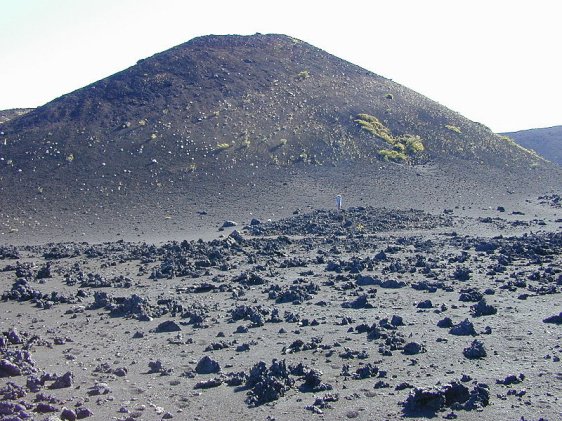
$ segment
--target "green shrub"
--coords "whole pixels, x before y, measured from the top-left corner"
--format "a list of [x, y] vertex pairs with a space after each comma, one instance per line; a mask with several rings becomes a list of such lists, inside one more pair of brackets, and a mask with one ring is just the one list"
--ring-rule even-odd
[[397, 150], [382, 149], [377, 152], [378, 156], [385, 161], [402, 162], [406, 161], [408, 158], [406, 154], [396, 151]]
[[406, 134], [398, 137], [394, 137], [389, 129], [374, 116], [366, 114], [359, 114], [355, 120], [363, 129], [386, 142], [390, 146], [392, 146], [392, 150], [388, 149], [379, 150], [378, 154], [381, 159], [389, 160], [397, 162], [405, 161], [410, 156], [423, 152], [425, 149], [421, 137], [416, 135]]
[[417, 154], [425, 150], [421, 137], [416, 135], [407, 135], [400, 137], [401, 141], [405, 145], [405, 149], [408, 154], [413, 155]]
[[308, 70], [304, 70], [300, 72], [299, 72], [297, 76], [297, 78], [302, 80], [306, 79], [310, 77], [310, 74]]
[[457, 126], [447, 124], [445, 127], [450, 130], [459, 134], [461, 134], [462, 133], [460, 128]]
[[218, 143], [216, 147], [217, 150], [224, 150], [230, 148], [231, 145], [228, 143]]
[[395, 142], [389, 129], [383, 124], [374, 116], [366, 114], [358, 114], [356, 121], [362, 128], [370, 133], [375, 136], [380, 138], [393, 146]]

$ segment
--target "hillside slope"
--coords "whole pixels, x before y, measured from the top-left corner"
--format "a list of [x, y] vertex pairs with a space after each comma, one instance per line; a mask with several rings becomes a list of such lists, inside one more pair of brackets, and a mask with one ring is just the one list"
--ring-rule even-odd
[[115, 233], [114, 225], [135, 221], [133, 229], [155, 223], [156, 218], [178, 214], [192, 225], [202, 208], [221, 217], [267, 209], [268, 218], [287, 213], [289, 205], [297, 207], [332, 203], [333, 195], [343, 191], [361, 200], [395, 206], [441, 208], [446, 205], [435, 194], [447, 195], [449, 206], [481, 202], [486, 197], [498, 197], [496, 193], [483, 193], [488, 187], [504, 192], [527, 189], [524, 184], [532, 181], [543, 188], [553, 166], [509, 140], [427, 98], [392, 81], [340, 59], [306, 43], [287, 36], [258, 34], [251, 36], [209, 36], [197, 38], [146, 59], [125, 70], [55, 100], [0, 126], [0, 234], [45, 228], [46, 237], [68, 232], [72, 220], [75, 232], [84, 232], [84, 224], [88, 224], [91, 232], [98, 233], [100, 222], [108, 233]]
[[[301, 41], [281, 35], [256, 35], [252, 36], [211, 36], [198, 38], [147, 59], [128, 69], [57, 99], [3, 126], [1, 155], [14, 171], [44, 175], [56, 168], [72, 177], [111, 175], [149, 167], [153, 174], [230, 170], [240, 162], [264, 165], [287, 165], [300, 161], [317, 164], [333, 163], [345, 159], [376, 159], [380, 150], [400, 149], [401, 145], [388, 145], [396, 140], [419, 136], [425, 151], [409, 158], [415, 160], [460, 158], [495, 165], [507, 165], [519, 161], [531, 164], [535, 158], [513, 144], [498, 137], [486, 128], [402, 86], [335, 57]], [[360, 123], [371, 116], [381, 123], [374, 134], [363, 128]]]

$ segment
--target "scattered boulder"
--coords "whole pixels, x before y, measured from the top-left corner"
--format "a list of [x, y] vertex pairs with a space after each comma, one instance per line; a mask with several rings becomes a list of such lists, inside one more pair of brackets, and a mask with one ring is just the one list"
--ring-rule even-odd
[[483, 297], [478, 303], [472, 306], [471, 307], [471, 314], [475, 317], [493, 315], [497, 313], [497, 309], [493, 305], [487, 304], [486, 300]]
[[556, 324], [558, 325], [562, 324], [562, 312], [557, 315], [554, 315], [544, 319], [543, 322], [546, 323]]
[[486, 357], [487, 354], [484, 345], [481, 341], [477, 340], [474, 340], [469, 347], [468, 347], [463, 350], [463, 354], [466, 358], [471, 359], [480, 359]]
[[451, 327], [449, 331], [450, 334], [460, 336], [470, 336], [470, 335], [474, 336], [477, 334], [475, 329], [473, 323], [468, 320], [469, 319], [465, 319], [465, 320]]
[[196, 373], [201, 374], [212, 374], [220, 372], [221, 370], [220, 364], [216, 361], [212, 359], [208, 356], [203, 356], [198, 363], [195, 369]]

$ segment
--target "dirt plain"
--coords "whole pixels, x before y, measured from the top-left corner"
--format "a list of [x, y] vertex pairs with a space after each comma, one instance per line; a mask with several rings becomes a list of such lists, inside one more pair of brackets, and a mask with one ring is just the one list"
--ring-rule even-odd
[[[560, 194], [555, 193], [557, 176], [534, 184], [505, 176], [497, 183], [483, 183], [483, 176], [494, 178], [494, 173], [457, 171], [458, 180], [434, 166], [405, 167], [387, 164], [379, 169], [298, 169], [258, 181], [246, 189], [215, 187], [223, 195], [170, 195], [170, 201], [139, 201], [139, 206], [117, 213], [118, 202], [96, 215], [90, 211], [58, 215], [61, 221], [42, 221], [2, 235], [0, 284], [2, 292], [1, 349], [1, 419], [159, 419], [381, 419], [412, 418], [554, 420], [562, 415], [560, 303], [562, 251]], [[344, 194], [344, 209], [340, 214], [333, 208], [336, 193]]]

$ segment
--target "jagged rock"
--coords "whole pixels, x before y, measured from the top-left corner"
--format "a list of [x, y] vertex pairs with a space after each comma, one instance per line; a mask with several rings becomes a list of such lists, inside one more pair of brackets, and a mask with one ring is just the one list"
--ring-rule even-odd
[[181, 327], [174, 321], [170, 320], [168, 320], [161, 323], [156, 327], [155, 332], [159, 333], [166, 332], [174, 332], [181, 331]]
[[545, 323], [550, 323], [559, 325], [562, 324], [562, 312], [557, 315], [554, 315], [547, 318], [542, 321]]
[[405, 345], [404, 344], [403, 353], [406, 355], [415, 355], [420, 353], [425, 352], [425, 347], [422, 345], [416, 342], [410, 342]]
[[471, 314], [475, 317], [485, 316], [489, 315], [493, 315], [497, 313], [497, 309], [492, 305], [488, 304], [484, 298], [483, 298], [475, 305], [471, 306]]
[[4, 359], [3, 359], [1, 360], [0, 361], [0, 377], [11, 377], [20, 376], [22, 373], [20, 367], [8, 360]]
[[463, 354], [466, 358], [471, 359], [480, 359], [486, 357], [487, 354], [484, 345], [481, 341], [475, 340], [474, 340], [469, 347], [468, 347], [463, 350]]
[[305, 375], [304, 380], [304, 384], [301, 386], [300, 390], [304, 392], [317, 392], [331, 390], [332, 386], [321, 381], [322, 371], [314, 369], [310, 369]]
[[341, 306], [344, 308], [360, 309], [364, 308], [367, 309], [373, 308], [373, 305], [368, 302], [368, 298], [367, 295], [363, 294], [358, 297], [354, 300], [342, 303]]
[[58, 389], [71, 387], [73, 383], [73, 374], [70, 372], [66, 372], [63, 376], [57, 377], [57, 378], [54, 383], [51, 384], [49, 388], [52, 389]]
[[433, 308], [433, 304], [430, 299], [426, 300], [425, 300], [418, 303], [416, 307], [420, 309], [426, 309]]
[[463, 336], [476, 335], [476, 332], [473, 324], [467, 319], [465, 319], [465, 320], [456, 325], [453, 326], [449, 331], [450, 334], [459, 336]]
[[69, 421], [73, 421], [77, 420], [77, 415], [75, 411], [71, 409], [65, 408], [63, 408], [60, 416], [61, 420]]
[[451, 319], [452, 318], [446, 317], [444, 319], [440, 320], [437, 324], [438, 327], [443, 328], [449, 328], [453, 327], [453, 323]]
[[223, 382], [224, 381], [220, 378], [212, 378], [212, 379], [201, 381], [195, 384], [194, 389], [205, 389], [214, 388], [220, 386]]
[[285, 361], [274, 360], [268, 369], [266, 363], [261, 361], [254, 365], [246, 382], [246, 387], [250, 388], [249, 396], [246, 401], [250, 406], [258, 406], [279, 399], [282, 395], [294, 385], [294, 381], [290, 376]]
[[204, 356], [198, 363], [195, 370], [198, 374], [211, 374], [220, 372], [221, 368], [219, 363], [212, 359], [208, 356]]

